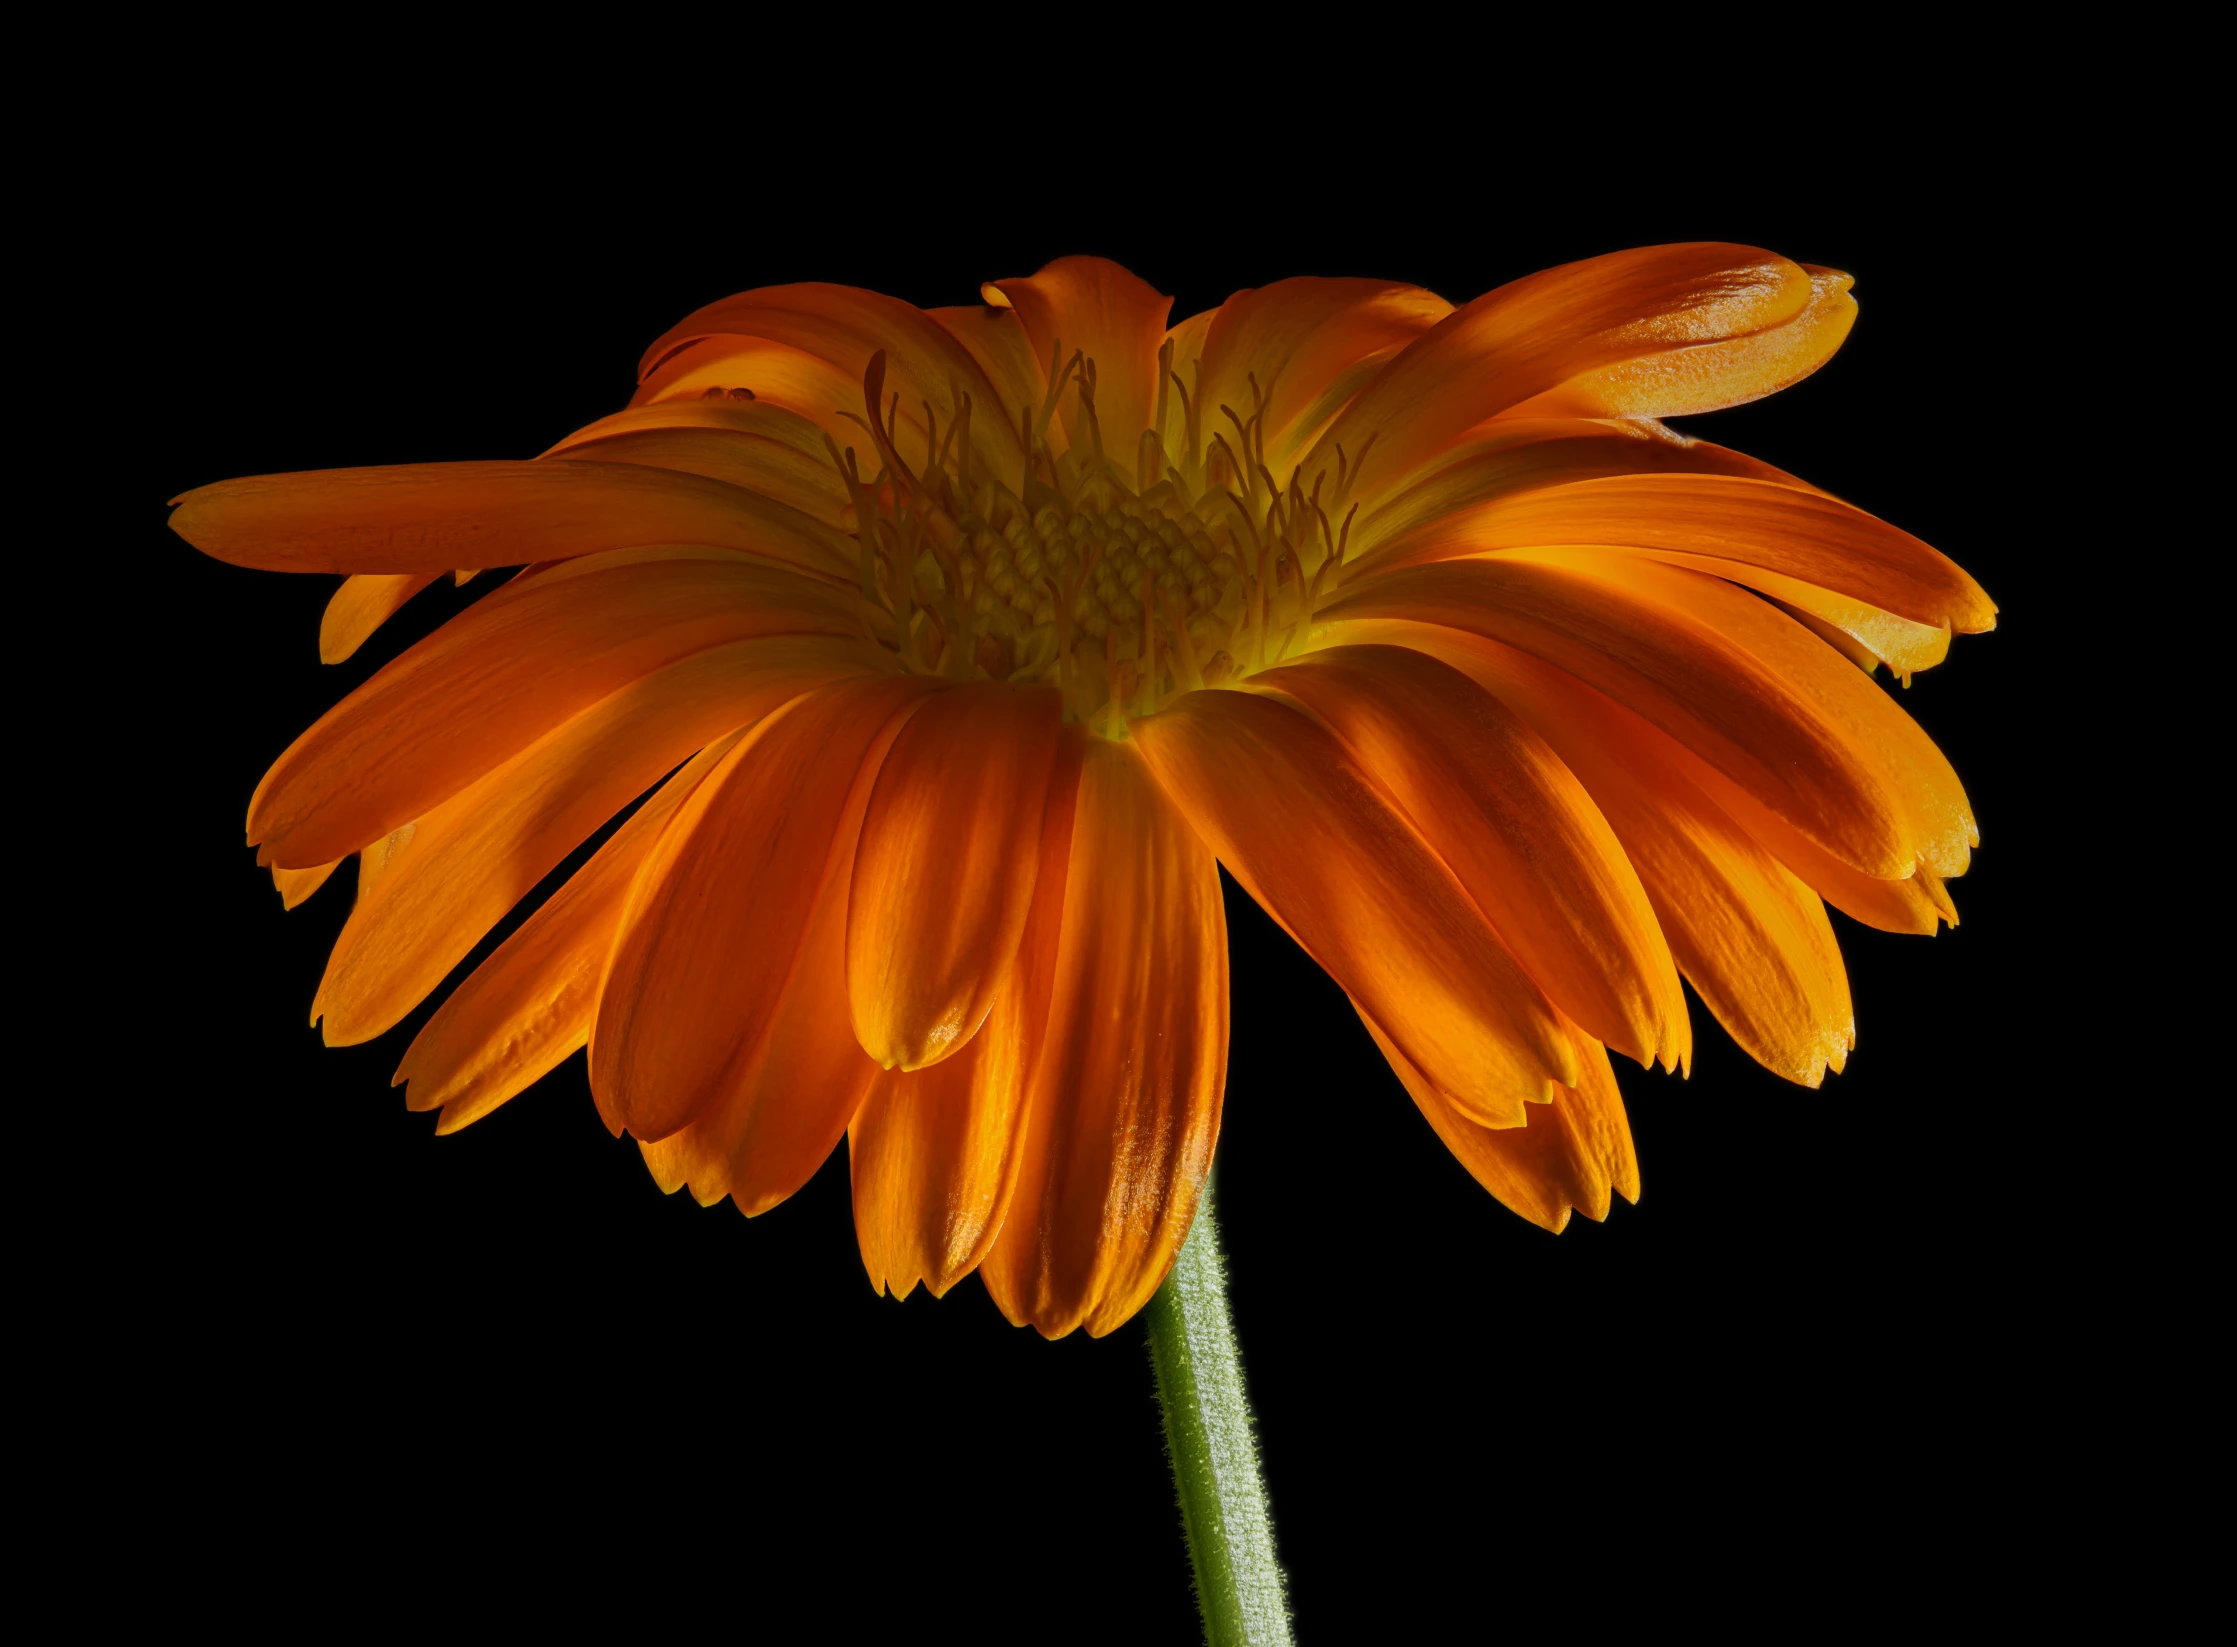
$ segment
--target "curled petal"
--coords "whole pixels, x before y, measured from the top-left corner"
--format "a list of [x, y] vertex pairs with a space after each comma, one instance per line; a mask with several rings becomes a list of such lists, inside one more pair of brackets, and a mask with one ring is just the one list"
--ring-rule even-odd
[[1211, 690], [1188, 695], [1166, 712], [1134, 722], [1134, 741], [1161, 784], [1237, 879], [1453, 1100], [1491, 1124], [1518, 1125], [1522, 1106], [1575, 1079], [1574, 1052], [1554, 1010], [1498, 939], [1462, 885], [1355, 755], [1316, 721], [1270, 696]]
[[1055, 691], [977, 684], [942, 693], [912, 717], [883, 759], [855, 857], [847, 937], [847, 973], [853, 1025], [864, 1050], [883, 1068], [920, 1069], [957, 1052], [974, 1035], [1007, 980], [1032, 903], [1039, 840], [1059, 743], [1061, 698]]
[[203, 552], [231, 564], [290, 572], [438, 574], [456, 569], [522, 565], [654, 544], [695, 545], [746, 552], [832, 580], [851, 576], [854, 558], [847, 540], [794, 509], [723, 481], [633, 464], [538, 460], [531, 462], [474, 462], [316, 471], [225, 480], [181, 495], [169, 522], [174, 530]]
[[[830, 528], [851, 527], [846, 487], [821, 445], [811, 452], [790, 441], [735, 427], [622, 427], [577, 435], [559, 449], [568, 459], [643, 465], [701, 476], [750, 490], [772, 499]], [[637, 417], [670, 413], [671, 406], [635, 408]], [[710, 404], [686, 401], [679, 408], [687, 413]], [[631, 414], [604, 422], [622, 424]]]
[[1574, 377], [1627, 360], [1752, 334], [1796, 318], [1810, 302], [1812, 287], [1804, 269], [1767, 251], [1727, 244], [1689, 243], [1616, 253], [1548, 270], [1508, 284], [1464, 306], [1397, 355], [1346, 407], [1317, 441], [1306, 466], [1333, 465], [1337, 445], [1356, 455], [1372, 433], [1376, 449], [1366, 461], [1370, 495], [1395, 484], [1470, 428]]
[[1085, 747], [1064, 884], [1047, 1034], [1031, 1076], [1020, 1175], [1005, 1223], [980, 1272], [1006, 1317], [1055, 1339], [1081, 1326], [1098, 1338], [1133, 1316], [1162, 1282], [1186, 1237], [1217, 1140], [1228, 1039], [1227, 946], [1218, 873], [1210, 854], [1128, 747], [1091, 739]]
[[1515, 408], [1517, 415], [1664, 418], [1709, 412], [1764, 397], [1809, 376], [1834, 355], [1854, 324], [1858, 307], [1850, 292], [1852, 277], [1838, 271], [1803, 265], [1812, 289], [1805, 308], [1786, 321], [1746, 335], [1649, 352], [1589, 371]]

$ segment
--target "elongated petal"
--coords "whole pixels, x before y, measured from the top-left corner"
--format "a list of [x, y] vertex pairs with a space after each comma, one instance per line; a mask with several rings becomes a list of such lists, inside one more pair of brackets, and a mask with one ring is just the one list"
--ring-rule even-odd
[[[647, 1166], [665, 1191], [687, 1188], [704, 1205], [729, 1195], [744, 1214], [755, 1216], [793, 1195], [817, 1171], [845, 1132], [880, 1071], [858, 1046], [848, 1021], [845, 964], [847, 909], [855, 847], [880, 762], [910, 705], [905, 701], [862, 751], [819, 875], [811, 874], [812, 908], [766, 1025], [711, 1099], [677, 1133], [640, 1144]], [[621, 1123], [608, 1093], [593, 1085], [609, 1124], [618, 1131]]]
[[1165, 789], [1237, 879], [1453, 1099], [1492, 1124], [1518, 1124], [1523, 1102], [1544, 1100], [1550, 1085], [1575, 1079], [1572, 1049], [1552, 1008], [1494, 934], [1460, 883], [1352, 752], [1320, 725], [1284, 703], [1251, 693], [1214, 691], [1193, 693], [1165, 712], [1134, 723], [1134, 742]]
[[169, 524], [206, 555], [235, 564], [278, 571], [409, 574], [529, 564], [652, 544], [688, 544], [743, 551], [824, 577], [846, 578], [853, 568], [847, 540], [791, 508], [725, 482], [633, 464], [540, 460], [532, 462], [476, 462], [315, 471], [222, 481], [181, 495]]
[[1219, 407], [1230, 404], [1244, 419], [1260, 413], [1269, 458], [1279, 467], [1293, 455], [1288, 437], [1292, 426], [1358, 361], [1402, 348], [1452, 312], [1451, 303], [1419, 287], [1375, 280], [1299, 277], [1235, 293], [1213, 313], [1203, 346], [1201, 392], [1205, 428], [1217, 427]]
[[1996, 606], [1962, 569], [1913, 536], [1840, 500], [1773, 481], [1730, 474], [1664, 473], [1614, 475], [1519, 491], [1414, 533], [1407, 548], [1377, 563], [1392, 564], [1539, 546], [1605, 546], [1681, 557], [1705, 557], [1754, 569], [1865, 601], [1916, 624], [1971, 633], [1994, 628]]
[[1529, 720], [1587, 788], [1638, 874], [1681, 971], [1736, 1042], [1768, 1070], [1814, 1088], [1829, 1067], [1839, 1071], [1854, 1041], [1854, 1013], [1841, 956], [1819, 897], [1699, 785], [1709, 769], [1648, 722], [1544, 662], [1478, 637], [1409, 626], [1390, 638], [1427, 649], [1466, 673]]
[[1946, 765], [1879, 689], [1807, 631], [1766, 604], [1711, 578], [1631, 558], [1618, 565], [1588, 552], [1537, 550], [1391, 572], [1346, 588], [1325, 615], [1406, 618], [1482, 634], [1553, 663], [1659, 725], [1832, 854], [1867, 874], [1901, 879], [1922, 856], [1954, 857], [1960, 873], [1971, 821]]
[[1028, 1080], [1044, 1038], [1055, 972], [1084, 735], [1077, 726], [1066, 729], [1043, 828], [1033, 908], [1010, 980], [979, 1033], [959, 1053], [925, 1070], [881, 1072], [849, 1129], [850, 1176], [858, 1241], [873, 1286], [903, 1298], [920, 1280], [938, 1297], [978, 1266], [1001, 1229], [1015, 1186], [1025, 1128]]
[[425, 1024], [406, 1052], [391, 1083], [405, 1085], [407, 1107], [417, 1112], [441, 1108], [438, 1133], [454, 1132], [491, 1112], [587, 1044], [600, 982], [634, 877], [675, 811], [743, 735], [737, 732], [712, 743], [659, 788], [574, 875], [460, 985]]
[[[1001, 398], [970, 351], [931, 316], [898, 299], [857, 288], [824, 283], [802, 283], [757, 289], [706, 306], [677, 325], [648, 348], [641, 370], [640, 402], [702, 391], [691, 374], [709, 369], [734, 373], [723, 387], [744, 387], [828, 426], [834, 410], [867, 416], [862, 400], [865, 372], [874, 354], [886, 352], [884, 393], [898, 397], [899, 417], [923, 442], [926, 404], [944, 421], [953, 416], [960, 393], [992, 413]], [[763, 340], [828, 366], [832, 377], [849, 385], [843, 397], [834, 400], [822, 380], [809, 395], [787, 393], [791, 386], [752, 369], [768, 356], [750, 340]], [[1023, 461], [1017, 426], [990, 414], [972, 418], [972, 444], [979, 458], [1008, 476]], [[903, 460], [915, 464], [924, 454], [924, 447], [903, 441]], [[879, 413], [893, 415], [891, 399]]]
[[860, 635], [850, 598], [807, 580], [732, 557], [644, 561], [624, 555], [613, 561], [579, 560], [513, 582], [477, 603], [391, 663], [307, 730], [269, 770], [251, 801], [247, 830], [267, 861], [300, 868], [337, 858], [423, 814], [582, 709], [652, 671], [701, 651], [742, 640], [793, 634]]
[[1009, 1213], [980, 1273], [1006, 1317], [1055, 1339], [1081, 1326], [1098, 1338], [1129, 1319], [1160, 1285], [1186, 1237], [1217, 1140], [1228, 1040], [1227, 944], [1218, 874], [1213, 858], [1128, 747], [1091, 739], [1085, 749], [1071, 838], [1047, 1036], [1031, 1077], [1026, 1141]]
[[[845, 487], [828, 456], [821, 449], [807, 453], [790, 441], [729, 428], [691, 427], [644, 427], [575, 438], [562, 449], [568, 459], [643, 465], [703, 476], [758, 493], [783, 504], [828, 527], [842, 528], [849, 505]], [[638, 409], [642, 412], [666, 412], [668, 407]], [[683, 402], [686, 410], [707, 403]]]
[[1500, 417], [1472, 430], [1414, 478], [1362, 511], [1349, 540], [1345, 573], [1347, 582], [1371, 571], [1474, 553], [1471, 525], [1484, 514], [1498, 519], [1498, 510], [1515, 494], [1607, 476], [1672, 472], [1741, 475], [1808, 491], [1803, 483], [1770, 465], [1710, 442], [1687, 438], [1655, 423]]
[[1606, 1218], [1612, 1190], [1635, 1203], [1640, 1192], [1637, 1163], [1626, 1115], [1605, 1050], [1587, 1037], [1578, 1037], [1578, 1085], [1559, 1089], [1550, 1104], [1529, 1109], [1525, 1126], [1487, 1128], [1455, 1107], [1405, 1059], [1372, 1018], [1361, 1012], [1366, 1027], [1440, 1139], [1477, 1181], [1505, 1206], [1556, 1234], [1566, 1227], [1572, 1208], [1597, 1221]]
[[592, 1086], [604, 1113], [642, 1140], [658, 1140], [678, 1130], [729, 1091], [769, 1033], [816, 909], [833, 846], [866, 758], [883, 742], [894, 719], [922, 702], [929, 684], [916, 677], [873, 677], [801, 697], [754, 728], [684, 804], [640, 873], [604, 985], [591, 1043]]
[[1800, 267], [1769, 252], [1733, 244], [1689, 243], [1616, 253], [1563, 266], [1510, 283], [1462, 307], [1398, 355], [1348, 406], [1317, 441], [1306, 468], [1332, 463], [1337, 444], [1358, 455], [1371, 433], [1377, 444], [1366, 466], [1371, 490], [1391, 486], [1471, 427], [1583, 373], [1655, 353], [1748, 335], [1795, 318], [1811, 300], [1810, 278]]
[[1641, 1062], [1676, 1068], [1692, 1055], [1682, 986], [1649, 900], [1615, 835], [1575, 776], [1517, 713], [1448, 664], [1402, 646], [1333, 648], [1259, 676], [1253, 685], [1296, 699], [1336, 733], [1401, 804], [1410, 820], [1458, 877], [1505, 944], [1551, 1001], [1590, 1034]]
[[320, 661], [333, 665], [353, 656], [366, 639], [419, 592], [437, 580], [439, 572], [412, 574], [358, 574], [347, 577], [331, 599], [322, 618], [319, 639]]
[[883, 1068], [920, 1069], [952, 1054], [974, 1035], [1008, 977], [1032, 903], [1041, 830], [1059, 742], [1061, 698], [1052, 690], [972, 684], [942, 694], [913, 716], [885, 757], [867, 813], [854, 865], [847, 942], [847, 976], [855, 1032], [866, 1052]]
[[[1033, 276], [991, 282], [1017, 313], [1037, 361], [1046, 363], [1059, 343], [1065, 359], [1078, 349], [1094, 362], [1096, 370], [1095, 405], [1107, 451], [1122, 459], [1152, 419], [1158, 380], [1157, 359], [1172, 302], [1115, 262], [1078, 256], [1056, 259]], [[1063, 412], [1074, 446], [1085, 445], [1085, 432], [1074, 422], [1076, 399], [1068, 393]]]
[[1764, 397], [1805, 378], [1829, 360], [1849, 334], [1857, 313], [1850, 275], [1803, 264], [1812, 289], [1808, 304], [1789, 320], [1749, 335], [1655, 351], [1585, 373], [1516, 408], [1523, 415], [1666, 417], [1705, 413]]
[[512, 907], [598, 827], [704, 745], [835, 679], [870, 672], [845, 644], [812, 638], [740, 643], [694, 655], [610, 694], [418, 820], [408, 844], [390, 854], [377, 884], [361, 897], [336, 945], [312, 1010], [330, 1045], [357, 1044], [387, 1030], [418, 1004]]

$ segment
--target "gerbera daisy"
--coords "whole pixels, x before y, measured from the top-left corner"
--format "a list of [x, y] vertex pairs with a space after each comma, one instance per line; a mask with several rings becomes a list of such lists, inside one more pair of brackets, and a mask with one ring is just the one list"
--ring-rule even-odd
[[1679, 1069], [1691, 1054], [1682, 976], [1746, 1052], [1810, 1086], [1854, 1044], [1848, 989], [1824, 904], [1888, 930], [1933, 931], [1978, 837], [1955, 774], [1873, 674], [1909, 679], [1995, 613], [1977, 584], [1926, 544], [1791, 476], [1659, 422], [1764, 396], [1822, 365], [1855, 318], [1847, 277], [1742, 246], [1690, 243], [1591, 259], [1507, 285], [1458, 309], [1420, 288], [1371, 280], [1289, 279], [1169, 327], [1168, 301], [1114, 263], [1068, 258], [943, 311], [830, 284], [763, 288], [707, 307], [652, 345], [632, 404], [531, 460], [343, 470], [223, 482], [180, 498], [173, 525], [204, 552], [241, 565], [345, 575], [321, 629], [322, 656], [344, 658], [435, 577], [519, 569], [340, 703], [279, 758], [251, 801], [248, 834], [292, 905], [355, 854], [358, 894], [312, 1009], [330, 1044], [362, 1042], [398, 1024], [556, 865], [637, 801], [623, 823], [433, 1014], [402, 1059], [408, 1102], [455, 1131], [588, 1045], [593, 1095], [664, 1186], [759, 1213], [798, 1190], [846, 1134], [861, 1251], [875, 1286], [941, 1293], [975, 1269], [1013, 1323], [1106, 1334], [1155, 1293], [1189, 1232], [1217, 1136], [1228, 1045], [1221, 863], [1336, 979], [1434, 1130], [1496, 1198], [1552, 1230], [1638, 1186], [1608, 1053]]

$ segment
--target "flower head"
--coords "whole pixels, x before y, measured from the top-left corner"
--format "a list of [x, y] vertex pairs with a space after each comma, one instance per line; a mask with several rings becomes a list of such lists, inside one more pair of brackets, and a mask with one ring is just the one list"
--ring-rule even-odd
[[1995, 611], [1967, 575], [1920, 541], [1793, 477], [1658, 421], [1763, 396], [1822, 365], [1854, 320], [1848, 278], [1745, 247], [1693, 243], [1596, 258], [1512, 283], [1457, 309], [1420, 288], [1367, 280], [1284, 280], [1169, 327], [1166, 300], [1114, 263], [1068, 258], [943, 311], [829, 284], [762, 288], [705, 308], [653, 344], [633, 403], [532, 460], [331, 471], [224, 482], [181, 498], [173, 525], [206, 553], [247, 566], [344, 574], [320, 635], [323, 656], [344, 657], [437, 575], [520, 569], [348, 696], [279, 758], [251, 802], [248, 834], [292, 905], [354, 853], [359, 891], [312, 1010], [336, 1045], [392, 1028], [546, 875], [620, 813], [626, 820], [434, 1013], [402, 1059], [408, 1102], [453, 1130], [487, 1114], [587, 1043], [595, 1101], [665, 1186], [758, 1213], [798, 1190], [846, 1134], [863, 1259], [880, 1288], [944, 1290], [976, 1268], [1013, 1322], [1105, 1333], [1147, 1301], [1185, 1238], [1217, 1136], [1228, 1049], [1221, 863], [1341, 985], [1431, 1126], [1494, 1196], [1553, 1230], [1638, 1185], [1608, 1051], [1678, 1069], [1692, 1050], [1681, 976], [1758, 1062], [1808, 1086], [1844, 1063], [1854, 1024], [1825, 902], [1883, 929], [1932, 932], [1977, 835], [1951, 768], [1872, 675], [1912, 676]]

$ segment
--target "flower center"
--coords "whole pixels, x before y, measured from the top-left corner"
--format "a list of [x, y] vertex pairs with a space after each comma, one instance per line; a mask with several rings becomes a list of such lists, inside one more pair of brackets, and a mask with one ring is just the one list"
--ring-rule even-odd
[[[1231, 428], [1203, 437], [1200, 398], [1173, 372], [1171, 344], [1164, 347], [1155, 427], [1138, 432], [1125, 466], [1108, 454], [1094, 403], [1095, 365], [1085, 355], [1052, 353], [1049, 394], [1021, 417], [1019, 435], [1029, 455], [1020, 475], [990, 475], [970, 455], [971, 397], [960, 394], [944, 414], [925, 406], [925, 449], [915, 464], [901, 456], [898, 396], [881, 408], [885, 355], [874, 356], [864, 379], [867, 418], [853, 419], [872, 440], [877, 467], [867, 480], [855, 448], [827, 443], [855, 504], [863, 593], [891, 627], [886, 639], [909, 669], [961, 679], [1054, 684], [1064, 693], [1066, 717], [1109, 737], [1123, 737], [1128, 716], [1151, 713], [1172, 695], [1247, 676], [1278, 662], [1309, 634], [1313, 613], [1338, 585], [1351, 519], [1333, 522], [1357, 462], [1278, 483], [1264, 460], [1263, 394], [1253, 378], [1251, 412], [1217, 408]], [[1053, 454], [1047, 436], [1066, 390], [1078, 398], [1074, 443]]]

